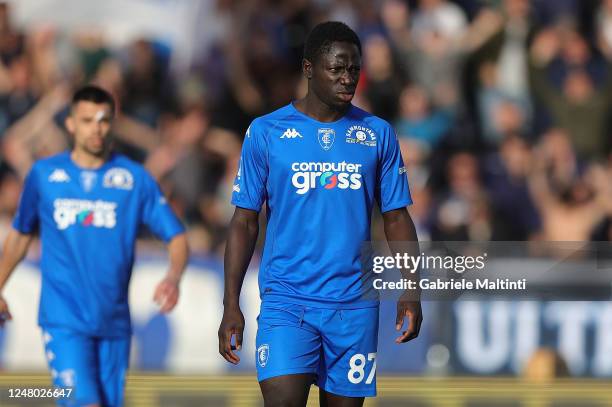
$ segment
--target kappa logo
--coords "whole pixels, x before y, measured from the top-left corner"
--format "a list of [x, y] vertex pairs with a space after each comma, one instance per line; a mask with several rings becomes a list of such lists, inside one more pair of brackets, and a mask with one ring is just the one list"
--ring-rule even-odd
[[49, 175], [48, 180], [50, 182], [54, 182], [58, 183], [69, 182], [70, 178], [64, 169], [56, 169]]
[[363, 126], [357, 125], [353, 125], [347, 130], [346, 135], [346, 143], [351, 144], [359, 144], [371, 147], [376, 147], [376, 136], [372, 129]]
[[288, 128], [281, 136], [280, 138], [294, 139], [295, 138], [302, 138], [302, 135], [294, 128]]
[[232, 189], [234, 190], [232, 191], [239, 193], [241, 190], [239, 185], [238, 184], [234, 184]]
[[331, 149], [335, 140], [335, 131], [330, 128], [319, 128], [318, 131], [318, 139], [319, 143], [323, 150], [327, 151]]
[[132, 190], [134, 181], [132, 174], [127, 170], [123, 168], [116, 167], [108, 170], [105, 174], [103, 180], [103, 186], [106, 188], [112, 188], [126, 190]]
[[268, 344], [262, 344], [257, 350], [257, 360], [259, 364], [261, 367], [265, 367], [269, 359], [270, 349], [270, 348]]

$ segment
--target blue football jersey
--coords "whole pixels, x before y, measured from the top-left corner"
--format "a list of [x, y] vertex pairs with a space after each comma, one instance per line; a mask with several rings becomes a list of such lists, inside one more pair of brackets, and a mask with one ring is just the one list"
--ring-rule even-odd
[[362, 244], [370, 239], [371, 212], [375, 199], [383, 212], [404, 207], [412, 202], [397, 138], [391, 126], [385, 121], [354, 106], [340, 120], [329, 123], [320, 122], [304, 114], [290, 104], [283, 108], [254, 120], [246, 133], [238, 172], [233, 187], [232, 203], [239, 207], [259, 211], [266, 201], [268, 221], [264, 251], [259, 273], [259, 286], [262, 299], [280, 300], [317, 307], [338, 307], [376, 306], [378, 302], [362, 298], [361, 269], [360, 255]]
[[183, 232], [184, 228], [167, 204], [156, 182], [142, 166], [121, 155], [115, 154], [99, 169], [86, 169], [78, 167], [72, 160], [68, 151], [35, 163], [25, 181], [19, 206], [13, 222], [13, 227], [24, 234], [39, 231], [42, 248], [41, 262], [42, 284], [39, 311], [39, 325], [46, 327], [65, 327], [93, 336], [123, 336], [131, 333], [128, 299], [128, 288], [134, 257], [135, 243], [140, 224], [145, 224], [157, 236], [167, 242], [174, 236]]

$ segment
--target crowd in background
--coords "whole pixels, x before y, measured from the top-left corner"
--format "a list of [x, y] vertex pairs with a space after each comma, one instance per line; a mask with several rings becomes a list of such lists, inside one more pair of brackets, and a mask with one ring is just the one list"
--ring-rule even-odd
[[[113, 127], [116, 149], [143, 163], [159, 182], [172, 205], [188, 225], [190, 244], [196, 253], [221, 253], [232, 211], [230, 197], [245, 130], [253, 118], [280, 107], [305, 94], [305, 84], [301, 74], [302, 48], [306, 33], [318, 22], [339, 19], [355, 29], [362, 41], [362, 73], [354, 103], [392, 123], [400, 140], [414, 203], [410, 208], [420, 240], [516, 240], [583, 241], [612, 239], [612, 1], [548, 0], [380, 0], [216, 0], [211, 10], [217, 26], [186, 70], [172, 70], [172, 50], [154, 38], [142, 38], [121, 49], [111, 48], [99, 32], [92, 30], [65, 35], [56, 27], [15, 28], [9, 5], [0, 3], [0, 228], [5, 234], [17, 204], [22, 181], [34, 160], [69, 148], [70, 140], [63, 125], [72, 91], [81, 84], [95, 83], [110, 91], [118, 99], [118, 113]], [[379, 225], [374, 227], [374, 238], [382, 238]]]

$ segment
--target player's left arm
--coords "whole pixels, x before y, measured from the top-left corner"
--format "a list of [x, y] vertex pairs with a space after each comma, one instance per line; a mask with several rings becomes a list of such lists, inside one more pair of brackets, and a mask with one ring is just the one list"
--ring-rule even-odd
[[179, 284], [189, 259], [189, 249], [184, 227], [168, 204], [157, 183], [149, 174], [145, 173], [143, 177], [142, 196], [142, 204], [141, 220], [157, 237], [166, 242], [169, 255], [169, 268], [167, 274], [158, 284], [154, 292], [153, 299], [160, 307], [160, 312], [167, 313], [175, 307], [179, 298]]
[[[412, 203], [405, 168], [401, 154], [397, 137], [392, 127], [388, 124], [382, 129], [378, 147], [380, 163], [376, 192], [384, 223], [384, 231], [392, 254], [407, 252], [408, 255], [415, 256], [419, 255], [418, 241], [415, 226], [405, 206]], [[408, 319], [408, 329], [396, 339], [396, 343], [408, 342], [418, 336], [422, 320], [420, 298], [418, 269], [413, 271], [402, 269], [403, 278], [416, 282], [417, 290], [407, 290], [400, 298], [397, 304], [396, 330], [401, 331], [406, 316]]]
[[154, 300], [160, 307], [160, 312], [165, 313], [170, 312], [177, 304], [179, 297], [179, 284], [189, 259], [189, 249], [185, 232], [174, 236], [168, 243], [167, 246], [169, 254], [169, 268], [165, 277], [157, 286], [154, 293]]
[[[392, 253], [397, 253], [408, 250], [410, 255], [419, 255], [418, 242], [415, 226], [405, 206], [401, 208], [392, 210], [383, 213], [384, 231]], [[406, 316], [408, 319], [408, 329], [402, 333], [403, 334], [396, 339], [395, 343], [404, 343], [416, 338], [419, 334], [422, 321], [422, 313], [420, 299], [420, 290], [418, 289], [408, 291], [397, 301], [396, 330], [401, 330]], [[413, 273], [403, 270], [405, 273], [404, 278], [415, 281], [418, 288], [419, 275], [418, 270]]]

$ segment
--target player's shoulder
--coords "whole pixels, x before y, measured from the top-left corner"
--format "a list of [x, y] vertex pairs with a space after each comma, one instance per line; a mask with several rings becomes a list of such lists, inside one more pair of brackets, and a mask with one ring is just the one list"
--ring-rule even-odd
[[57, 166], [61, 166], [69, 164], [70, 160], [70, 151], [64, 151], [59, 153], [43, 158], [36, 160], [33, 167], [41, 169], [53, 167]]
[[351, 109], [348, 114], [351, 120], [360, 122], [378, 132], [387, 134], [388, 133], [392, 133], [393, 128], [391, 124], [387, 121], [377, 116], [358, 107], [353, 105]]
[[137, 162], [125, 155], [120, 153], [113, 153], [110, 161], [110, 165], [116, 165], [137, 170], [137, 171], [144, 170], [144, 168], [141, 164]]
[[66, 151], [36, 160], [33, 164], [29, 174], [51, 174], [58, 179], [67, 178], [67, 168], [70, 164], [70, 151]]
[[123, 174], [129, 177], [136, 178], [149, 178], [151, 176], [143, 165], [120, 153], [114, 153], [108, 165], [108, 168], [105, 173], [107, 177], [115, 176], [119, 178]]
[[251, 136], [255, 134], [265, 136], [270, 130], [278, 127], [280, 123], [286, 120], [291, 120], [297, 118], [294, 109], [290, 103], [284, 106], [267, 114], [258, 117], [253, 120], [247, 131], [246, 137]]

